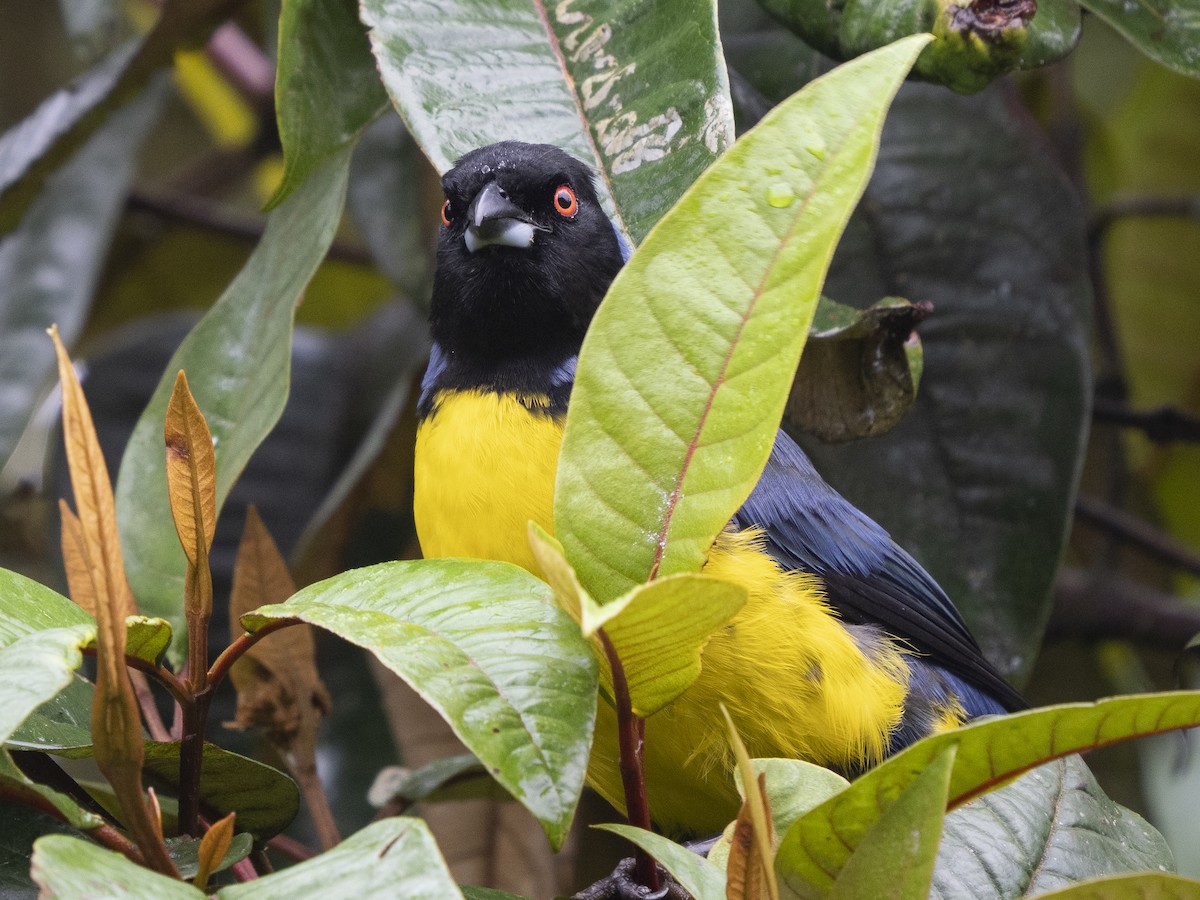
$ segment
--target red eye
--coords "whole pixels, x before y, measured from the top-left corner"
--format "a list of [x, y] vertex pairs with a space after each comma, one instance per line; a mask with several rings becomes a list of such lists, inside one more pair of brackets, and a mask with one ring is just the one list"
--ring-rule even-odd
[[573, 190], [569, 186], [564, 184], [558, 187], [554, 196], [554, 205], [557, 211], [565, 217], [570, 217], [574, 216], [578, 208], [577, 198]]
[[450, 216], [450, 202], [447, 198], [444, 202], [441, 208], [441, 220], [443, 225], [447, 227], [451, 225]]

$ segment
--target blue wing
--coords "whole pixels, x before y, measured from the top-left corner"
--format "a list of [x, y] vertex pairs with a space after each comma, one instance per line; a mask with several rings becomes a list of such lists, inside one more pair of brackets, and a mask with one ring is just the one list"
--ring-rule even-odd
[[[1006, 709], [1024, 708], [1024, 701], [987, 660], [948, 596], [916, 560], [894, 542], [880, 525], [847, 501], [820, 477], [803, 451], [781, 430], [765, 469], [753, 492], [733, 519], [738, 528], [755, 526], [765, 530], [767, 551], [785, 568], [812, 572], [824, 580], [829, 600], [846, 622], [875, 624], [906, 641], [927, 658], [923, 661], [983, 691]], [[967, 709], [973, 715], [1000, 711], [974, 702]]]

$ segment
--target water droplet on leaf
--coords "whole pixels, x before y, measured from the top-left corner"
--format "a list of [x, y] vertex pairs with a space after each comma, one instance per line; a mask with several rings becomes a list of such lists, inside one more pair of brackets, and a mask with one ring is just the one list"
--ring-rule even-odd
[[791, 205], [795, 198], [795, 194], [791, 185], [785, 182], [775, 182], [769, 186], [767, 193], [767, 199], [769, 204], [775, 208], [785, 208]]

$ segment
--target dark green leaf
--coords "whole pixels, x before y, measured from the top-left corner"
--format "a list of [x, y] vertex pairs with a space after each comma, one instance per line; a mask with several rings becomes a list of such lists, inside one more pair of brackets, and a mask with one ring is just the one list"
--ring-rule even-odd
[[749, 494], [766, 462], [821, 288], [827, 261], [870, 172], [889, 101], [926, 39], [917, 36], [833, 71], [775, 110], [698, 180], [618, 275], [590, 327], [581, 352], [560, 454], [555, 494], [555, 531], [584, 588], [599, 602], [607, 602], [654, 576], [699, 571], [714, 538]]
[[[139, 148], [158, 110], [164, 92], [155, 88], [117, 114], [87, 144], [70, 163], [48, 178], [16, 230], [0, 239], [0, 465], [8, 459], [54, 369], [54, 351], [45, 331], [56, 322], [63, 340], [70, 345], [82, 326], [137, 159]], [[5, 165], [6, 139], [0, 137], [0, 166]]]
[[819, 471], [840, 491], [878, 521], [933, 574], [959, 606], [988, 655], [1006, 674], [1024, 674], [1035, 655], [1073, 506], [1087, 424], [1091, 382], [1088, 347], [1090, 288], [1085, 268], [1084, 219], [1077, 196], [999, 91], [965, 99], [935, 88], [912, 85], [900, 92], [886, 126], [875, 175], [839, 246], [825, 287], [828, 293], [861, 308], [890, 293], [933, 303], [933, 313], [919, 326], [925, 353], [921, 390], [907, 417], [886, 436], [831, 448], [799, 435]]
[[305, 588], [284, 604], [266, 607], [243, 617], [243, 625], [253, 631], [272, 619], [297, 618], [326, 629], [371, 651], [436, 709], [497, 780], [539, 819], [555, 847], [565, 838], [582, 786], [594, 720], [597, 677], [595, 661], [577, 626], [549, 600], [550, 588], [527, 572], [509, 564], [458, 560], [430, 560], [387, 563], [349, 572]]
[[185, 557], [172, 528], [166, 488], [163, 431], [166, 407], [177, 371], [188, 372], [191, 389], [208, 421], [215, 442], [218, 511], [254, 450], [277, 421], [287, 398], [294, 311], [304, 289], [331, 242], [341, 216], [350, 149], [345, 148], [313, 174], [297, 192], [271, 214], [262, 241], [235, 280], [175, 353], [154, 395], [138, 423], [123, 458], [115, 493], [127, 573], [142, 613], [167, 619], [174, 628], [171, 658], [178, 663], [187, 641], [182, 611]]
[[726, 896], [726, 881], [725, 872], [713, 865], [703, 857], [663, 836], [630, 825], [605, 823], [595, 826], [599, 829], [620, 835], [652, 855], [695, 900], [723, 900]]
[[1200, 2], [1196, 0], [1138, 0], [1132, 3], [1121, 0], [1079, 0], [1081, 5], [1113, 26], [1135, 46], [1153, 60], [1185, 75], [1200, 78]]
[[1197, 900], [1200, 896], [1200, 882], [1164, 873], [1142, 873], [1142, 874], [1126, 875], [1082, 883], [1050, 893], [1037, 895], [1048, 900]]
[[84, 840], [64, 835], [49, 835], [38, 839], [34, 846], [32, 877], [42, 889], [42, 896], [71, 900], [103, 897], [109, 900], [203, 900], [204, 894], [191, 885], [139, 866], [122, 855]]
[[61, 628], [53, 628], [20, 637], [0, 649], [0, 743], [6, 741], [27, 716], [70, 684], [82, 660], [81, 647], [95, 631], [94, 623]]
[[389, 107], [363, 26], [357, 16], [357, 0], [286, 0], [281, 8], [275, 95], [280, 137], [284, 149], [285, 169], [282, 181], [267, 204], [268, 210], [279, 204], [331, 156], [352, 143], [368, 124]]
[[42, 835], [56, 833], [82, 837], [81, 832], [47, 814], [7, 800], [0, 800], [0, 896], [7, 900], [36, 900], [39, 891], [29, 876], [30, 864], [34, 841]]
[[347, 897], [395, 897], [407, 900], [452, 900], [463, 897], [454, 882], [425, 822], [409, 818], [389, 818], [368, 826], [315, 858], [260, 879], [223, 888], [217, 894], [219, 900], [273, 900], [286, 897], [334, 896]]
[[[1162, 837], [1145, 820], [1107, 798], [1080, 757], [1071, 756], [1033, 770], [1011, 784], [983, 796], [947, 815], [934, 875], [932, 898], [936, 900], [993, 900], [1038, 895], [1079, 881], [1124, 872], [1147, 870], [1173, 870], [1171, 855]], [[1096, 894], [1096, 898], [1148, 895]]]
[[863, 312], [821, 298], [788, 400], [784, 416], [807, 432], [829, 442], [851, 440], [886, 433], [900, 421], [915, 401], [923, 364], [922, 347], [913, 327], [924, 317], [924, 311], [899, 298], [886, 298]]
[[[287, 826], [295, 816], [299, 806], [299, 791], [292, 779], [273, 767], [230, 752], [210, 743], [205, 743], [200, 791], [202, 810], [219, 818], [231, 812], [237, 812], [237, 830], [248, 832], [258, 839], [269, 838]], [[161, 743], [148, 740], [145, 744], [145, 774], [173, 788], [179, 782], [179, 742]], [[73, 759], [91, 758], [92, 747], [56, 751], [58, 755]]]
[[459, 886], [465, 900], [526, 900], [522, 896], [491, 888], [470, 886]]
[[[199, 852], [200, 839], [185, 836], [174, 838], [168, 838], [165, 842], [170, 856], [182, 878], [190, 880], [196, 875], [199, 867]], [[248, 833], [242, 832], [234, 835], [229, 848], [220, 862], [212, 871], [217, 872], [223, 871], [242, 859], [246, 858], [253, 848], [253, 836]]]
[[506, 138], [556, 144], [598, 170], [606, 208], [625, 234], [639, 242], [657, 220], [733, 139], [732, 115], [712, 4], [701, 0], [669, 0], [648, 5], [629, 0], [548, 5], [528, 0], [459, 0], [434, 6], [410, 0], [361, 0], [361, 16], [371, 29], [371, 40], [387, 89], [419, 144], [440, 172], [466, 151]]

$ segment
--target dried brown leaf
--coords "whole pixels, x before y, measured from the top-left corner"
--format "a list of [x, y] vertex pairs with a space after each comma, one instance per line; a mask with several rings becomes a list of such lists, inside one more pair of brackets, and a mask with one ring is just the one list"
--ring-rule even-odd
[[748, 853], [739, 863], [745, 871], [741, 882], [745, 890], [753, 888], [754, 892], [741, 895], [746, 900], [779, 900], [779, 891], [774, 869], [776, 839], [765, 788], [765, 774], [754, 772], [749, 755], [727, 710], [721, 705], [729, 729], [731, 745], [742, 780], [745, 799], [739, 814], [739, 822], [744, 812], [749, 821], [752, 834]]
[[212, 543], [216, 519], [215, 456], [211, 434], [203, 415], [190, 392], [185, 374], [179, 371], [167, 409], [164, 432], [168, 489], [171, 509], [179, 537], [190, 566], [198, 567], [201, 559], [206, 557]]
[[747, 799], [740, 807], [731, 838], [726, 870], [726, 900], [760, 900], [764, 895], [762, 891], [762, 865], [756, 839], [750, 803]]
[[59, 502], [61, 521], [61, 545], [69, 595], [74, 602], [94, 617], [96, 613], [96, 601], [98, 589], [95, 580], [102, 575], [92, 564], [88, 555], [86, 541], [80, 521], [63, 498]]
[[198, 870], [194, 880], [195, 886], [201, 891], [205, 890], [210, 876], [216, 869], [224, 858], [230, 847], [234, 833], [235, 811], [229, 814], [211, 826], [201, 839], [198, 851]]

